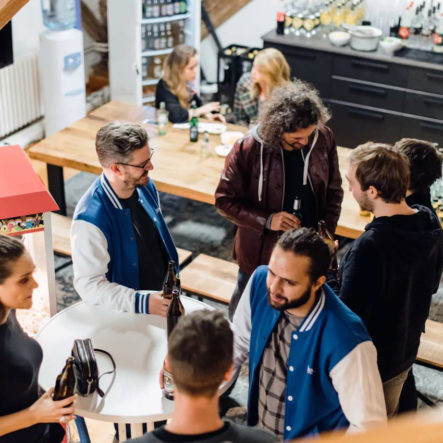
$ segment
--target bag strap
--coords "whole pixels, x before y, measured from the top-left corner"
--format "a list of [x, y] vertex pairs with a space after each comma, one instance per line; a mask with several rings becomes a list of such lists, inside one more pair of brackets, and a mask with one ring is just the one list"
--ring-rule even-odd
[[104, 397], [104, 395], [105, 395], [103, 391], [99, 386], [99, 382], [102, 376], [114, 373], [116, 370], [116, 365], [114, 360], [111, 354], [108, 352], [102, 349], [96, 348], [95, 347], [93, 351], [102, 353], [108, 356], [111, 361], [113, 368], [111, 371], [108, 371], [100, 375], [97, 380], [97, 391], [100, 396], [100, 397]]

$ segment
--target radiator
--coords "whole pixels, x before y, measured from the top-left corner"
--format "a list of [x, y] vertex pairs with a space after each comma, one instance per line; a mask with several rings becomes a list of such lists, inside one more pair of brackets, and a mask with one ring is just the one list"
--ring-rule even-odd
[[43, 115], [43, 109], [39, 73], [38, 52], [23, 57], [7, 67], [0, 69], [0, 138], [25, 126]]

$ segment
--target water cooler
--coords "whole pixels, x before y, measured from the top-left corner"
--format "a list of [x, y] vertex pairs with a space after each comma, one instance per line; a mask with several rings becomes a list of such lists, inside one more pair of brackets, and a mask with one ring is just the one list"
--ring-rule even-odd
[[86, 112], [85, 97], [85, 74], [83, 50], [83, 35], [79, 25], [79, 2], [75, 0], [42, 0], [43, 22], [48, 29], [44, 30], [40, 36], [40, 70], [45, 116], [45, 131], [47, 137], [85, 116]]

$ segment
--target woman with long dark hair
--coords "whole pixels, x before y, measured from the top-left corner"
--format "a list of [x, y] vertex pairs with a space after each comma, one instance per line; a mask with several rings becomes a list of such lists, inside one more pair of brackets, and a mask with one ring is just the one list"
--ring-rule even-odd
[[39, 344], [25, 333], [16, 319], [15, 309], [31, 309], [33, 292], [38, 285], [33, 276], [35, 267], [32, 259], [22, 243], [17, 238], [0, 235], [0, 399], [0, 443], [61, 443], [65, 433], [59, 422], [66, 422], [74, 418], [74, 406], [75, 396], [59, 401], [52, 401], [52, 388], [45, 393], [40, 392], [38, 384], [38, 375], [42, 359], [42, 350]]

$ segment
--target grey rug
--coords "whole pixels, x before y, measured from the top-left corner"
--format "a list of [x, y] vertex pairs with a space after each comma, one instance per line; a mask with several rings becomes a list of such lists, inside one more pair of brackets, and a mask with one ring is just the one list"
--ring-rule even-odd
[[[233, 225], [220, 216], [212, 205], [197, 202], [160, 192], [162, 210], [177, 246], [198, 253], [203, 253], [221, 258], [225, 260], [232, 260], [232, 250], [234, 231]], [[443, 374], [435, 370], [415, 365], [413, 369], [418, 390], [434, 401], [443, 403]], [[227, 407], [231, 406], [226, 415], [238, 422], [245, 422], [248, 386], [248, 372], [246, 364], [242, 369], [241, 373], [234, 389], [230, 396], [234, 401]], [[72, 266], [67, 266], [56, 273], [57, 297], [57, 305], [60, 310], [80, 300], [73, 287]], [[79, 199], [97, 176], [86, 173], [80, 173], [67, 181], [66, 190], [67, 212], [71, 216]], [[434, 295], [431, 308], [430, 318], [436, 321], [443, 322], [443, 287], [441, 283], [439, 291]], [[69, 261], [69, 258], [56, 256], [55, 261], [56, 268]], [[217, 302], [205, 301], [208, 303], [227, 314], [226, 306]], [[343, 250], [339, 251], [339, 257], [351, 244], [347, 243]], [[420, 407], [426, 406], [420, 401]]]

